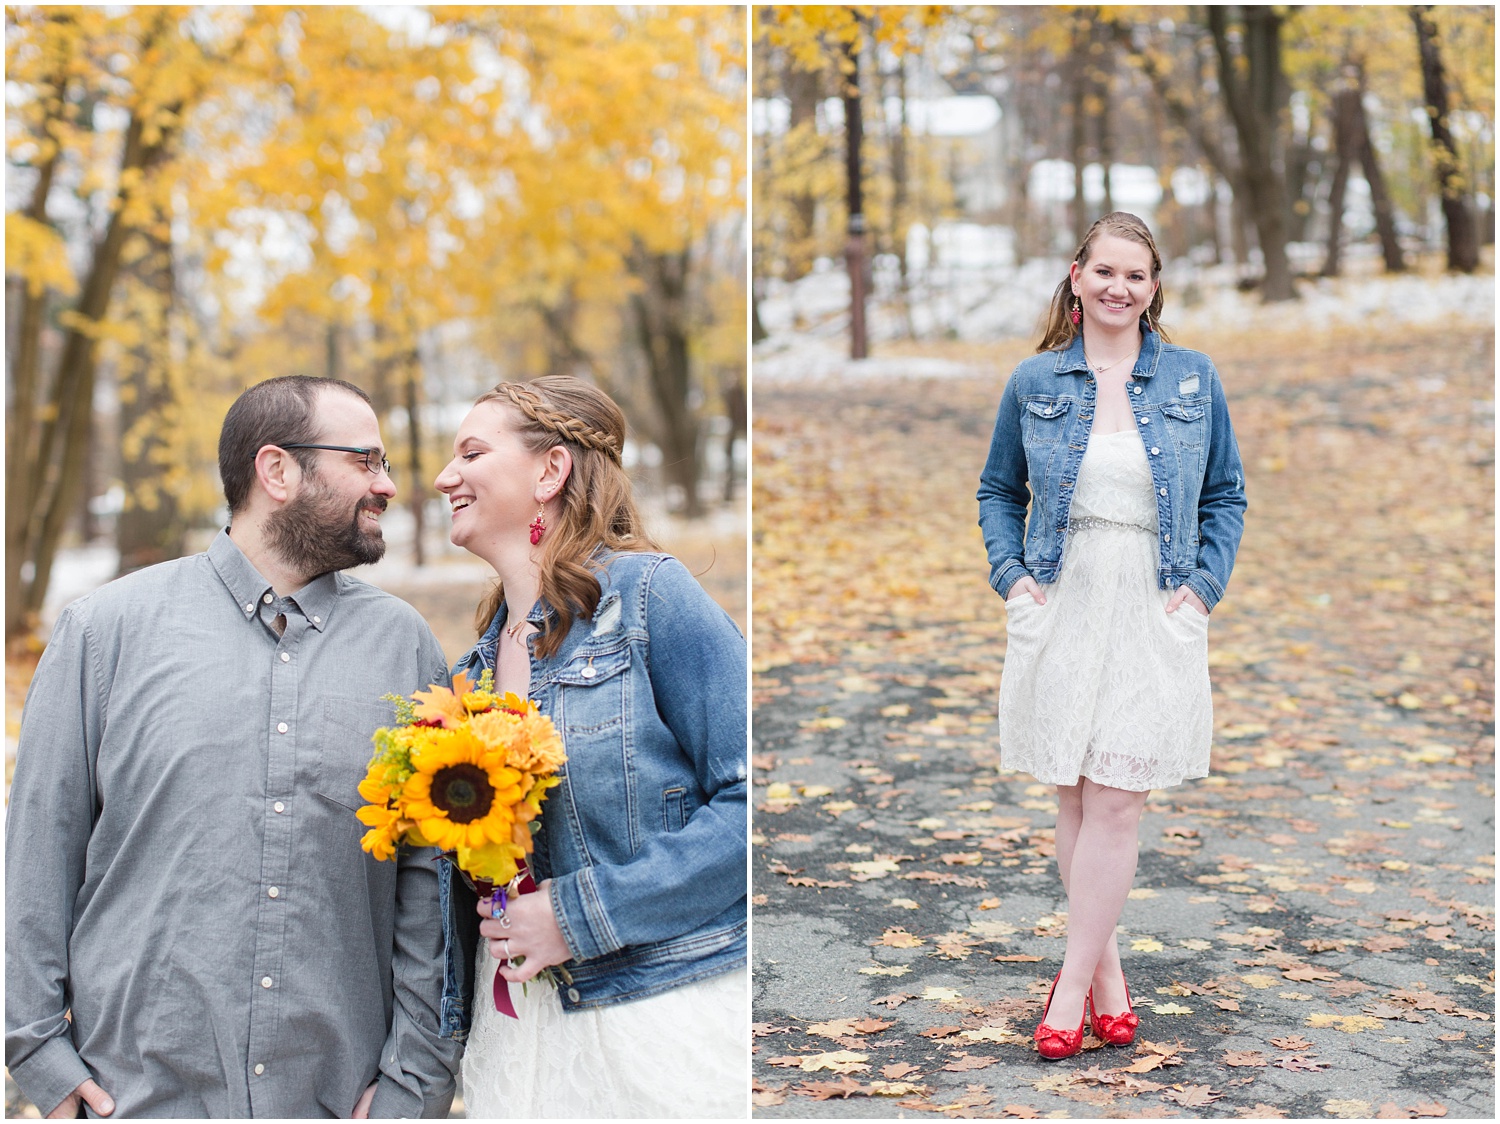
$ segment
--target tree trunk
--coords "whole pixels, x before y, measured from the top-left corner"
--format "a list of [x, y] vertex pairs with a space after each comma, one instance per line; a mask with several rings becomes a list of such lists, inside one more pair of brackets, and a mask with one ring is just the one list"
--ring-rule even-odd
[[1356, 87], [1346, 84], [1340, 86], [1331, 96], [1331, 111], [1334, 127], [1335, 166], [1329, 193], [1329, 227], [1325, 259], [1321, 272], [1323, 277], [1337, 277], [1340, 269], [1344, 199], [1349, 171], [1358, 153], [1355, 134], [1357, 119], [1359, 92]]
[[[126, 126], [118, 179], [119, 188], [104, 236], [94, 249], [91, 264], [73, 311], [80, 322], [67, 330], [47, 404], [40, 409], [40, 437], [19, 496], [22, 509], [17, 518], [21, 541], [7, 544], [7, 553], [18, 550], [22, 566], [29, 564], [30, 576], [21, 576], [19, 596], [13, 603], [8, 596], [7, 639], [31, 630], [45, 597], [61, 534], [79, 500], [84, 474], [84, 448], [90, 431], [97, 363], [96, 326], [105, 319], [121, 263], [121, 254], [131, 228], [126, 221], [135, 187], [166, 155], [178, 136], [178, 126], [156, 123], [151, 143], [145, 141], [145, 122], [134, 114]], [[165, 107], [167, 121], [180, 121], [181, 104]]]
[[409, 468], [412, 484], [409, 489], [409, 503], [413, 521], [413, 562], [416, 567], [425, 565], [425, 524], [426, 474], [423, 466], [420, 418], [422, 367], [419, 351], [414, 339], [413, 345], [405, 355], [405, 401], [409, 446]]
[[1358, 97], [1354, 103], [1357, 152], [1371, 193], [1373, 212], [1387, 272], [1403, 272], [1406, 267], [1397, 234], [1393, 205], [1369, 130], [1363, 103], [1365, 88], [1364, 73], [1362, 67], [1358, 74]]
[[1084, 170], [1087, 159], [1085, 124], [1087, 93], [1086, 63], [1087, 57], [1087, 40], [1076, 13], [1071, 23], [1071, 46], [1069, 68], [1071, 81], [1070, 132], [1069, 140], [1074, 186], [1072, 216], [1074, 253], [1081, 246], [1090, 226], [1090, 217], [1085, 195]]
[[[1225, 7], [1208, 6], [1207, 17], [1218, 57], [1220, 89], [1240, 143], [1242, 180], [1249, 197], [1247, 201], [1261, 248], [1265, 273], [1262, 288], [1263, 302], [1295, 299], [1287, 252], [1287, 218], [1286, 187], [1277, 144], [1278, 121], [1286, 87], [1281, 68], [1279, 44], [1280, 17], [1269, 6], [1244, 6], [1244, 56], [1232, 52]], [[1248, 63], [1248, 75], [1242, 78], [1237, 68], [1241, 57]]]
[[638, 343], [646, 363], [652, 397], [659, 417], [664, 470], [669, 480], [683, 491], [683, 515], [696, 519], [704, 513], [697, 489], [699, 475], [699, 421], [691, 401], [693, 389], [689, 357], [687, 311], [687, 284], [690, 260], [689, 250], [655, 255], [638, 242], [630, 258], [632, 272], [643, 284], [630, 298]]
[[[810, 190], [800, 189], [789, 197], [790, 225], [783, 249], [785, 256], [785, 281], [795, 281], [808, 274], [812, 269], [816, 236], [817, 198]], [[803, 70], [789, 51], [782, 81], [789, 105], [788, 137], [814, 130], [818, 104], [822, 96], [824, 84], [822, 70]]]
[[910, 298], [906, 245], [910, 224], [908, 196], [908, 167], [905, 57], [899, 55], [895, 61], [897, 119], [894, 123], [888, 122], [892, 182], [891, 233], [892, 251], [897, 258], [899, 278], [899, 298], [904, 336], [909, 339], [915, 337]]
[[148, 230], [140, 234], [146, 245], [145, 253], [129, 268], [138, 300], [133, 316], [139, 323], [141, 343], [131, 349], [120, 397], [119, 427], [121, 458], [121, 482], [126, 500], [117, 525], [118, 573], [123, 574], [183, 555], [187, 530], [180, 517], [176, 491], [167, 475], [166, 434], [176, 402], [171, 364], [170, 323], [176, 298], [172, 245]]
[[844, 108], [846, 141], [847, 225], [846, 258], [851, 290], [851, 359], [862, 359], [868, 357], [868, 338], [866, 322], [866, 233], [868, 228], [863, 208], [862, 175], [863, 120], [860, 78], [860, 43], [858, 37], [846, 47], [846, 57], [852, 69], [845, 76], [842, 99]]
[[1436, 29], [1430, 17], [1431, 6], [1411, 6], [1409, 12], [1417, 34], [1425, 96], [1432, 137], [1432, 150], [1443, 212], [1448, 232], [1448, 269], [1460, 272], [1473, 272], [1479, 261], [1477, 231], [1469, 205], [1455, 142], [1448, 126], [1448, 92]]

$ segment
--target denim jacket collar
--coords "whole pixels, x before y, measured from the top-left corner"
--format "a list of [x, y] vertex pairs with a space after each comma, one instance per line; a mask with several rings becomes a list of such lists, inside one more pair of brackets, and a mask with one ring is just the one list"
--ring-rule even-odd
[[[1141, 321], [1142, 340], [1139, 353], [1132, 374], [1134, 378], [1148, 379], [1155, 373], [1161, 352], [1161, 338], [1159, 334], [1151, 330]], [[1079, 332], [1067, 347], [1059, 350], [1054, 366], [1054, 374], [1088, 373], [1089, 369], [1085, 354], [1083, 333]]]

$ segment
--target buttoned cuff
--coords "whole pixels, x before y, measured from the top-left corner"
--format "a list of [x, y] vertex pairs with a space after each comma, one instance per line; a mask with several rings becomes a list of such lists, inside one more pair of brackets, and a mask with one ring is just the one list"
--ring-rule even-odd
[[577, 960], [593, 959], [617, 950], [624, 946], [614, 933], [594, 884], [592, 868], [586, 868], [551, 879], [549, 891], [555, 917], [573, 958]]
[[424, 1102], [421, 1096], [402, 1086], [382, 1072], [369, 1109], [369, 1117], [373, 1119], [420, 1118], [424, 1116]]
[[[9, 1072], [19, 1088], [36, 1107], [44, 1117], [85, 1081], [93, 1077], [66, 1034], [60, 1034], [45, 1041], [22, 1062], [9, 1065]], [[100, 1083], [109, 1092], [106, 1078]]]

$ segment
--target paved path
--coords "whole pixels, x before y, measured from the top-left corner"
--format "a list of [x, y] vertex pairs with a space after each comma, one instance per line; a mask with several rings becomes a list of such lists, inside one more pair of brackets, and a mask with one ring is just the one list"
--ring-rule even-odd
[[[1494, 1117], [1493, 812], [1491, 469], [1464, 396], [1418, 411], [1423, 339], [1394, 356], [1345, 339], [1303, 346], [1304, 367], [1281, 361], [1274, 339], [1230, 375], [1253, 512], [1230, 597], [1215, 614], [1210, 643], [1216, 714], [1213, 776], [1152, 795], [1142, 822], [1140, 869], [1122, 920], [1122, 952], [1142, 1020], [1137, 1049], [1090, 1045], [1078, 1058], [1051, 1064], [1034, 1053], [1029, 1038], [1065, 945], [1066, 915], [1052, 850], [1054, 791], [998, 769], [993, 707], [1003, 653], [1003, 608], [985, 584], [971, 495], [1003, 378], [788, 382], [757, 393], [754, 929], [756, 1115], [765, 1117], [1024, 1116]], [[1425, 449], [1442, 463], [1417, 466], [1405, 459]]]

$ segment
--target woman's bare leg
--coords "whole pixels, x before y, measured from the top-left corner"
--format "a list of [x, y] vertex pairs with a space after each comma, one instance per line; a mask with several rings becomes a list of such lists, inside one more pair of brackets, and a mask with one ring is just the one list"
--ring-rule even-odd
[[[1071, 786], [1057, 786], [1059, 809], [1055, 834], [1056, 855], [1064, 891], [1068, 892], [1070, 868], [1083, 815], [1083, 779]], [[1122, 1014], [1127, 1010], [1128, 1002], [1123, 980], [1123, 971], [1116, 938], [1107, 942], [1094, 973], [1092, 988], [1098, 1010], [1105, 1014]]]
[[1079, 1024], [1088, 990], [1097, 983], [1096, 998], [1103, 1013], [1118, 1014], [1125, 1009], [1114, 930], [1132, 884], [1137, 863], [1139, 818], [1148, 794], [1104, 787], [1086, 778], [1077, 786], [1060, 786], [1056, 850], [1069, 902], [1068, 941], [1063, 966], [1047, 1017], [1049, 1026], [1071, 1030]]

